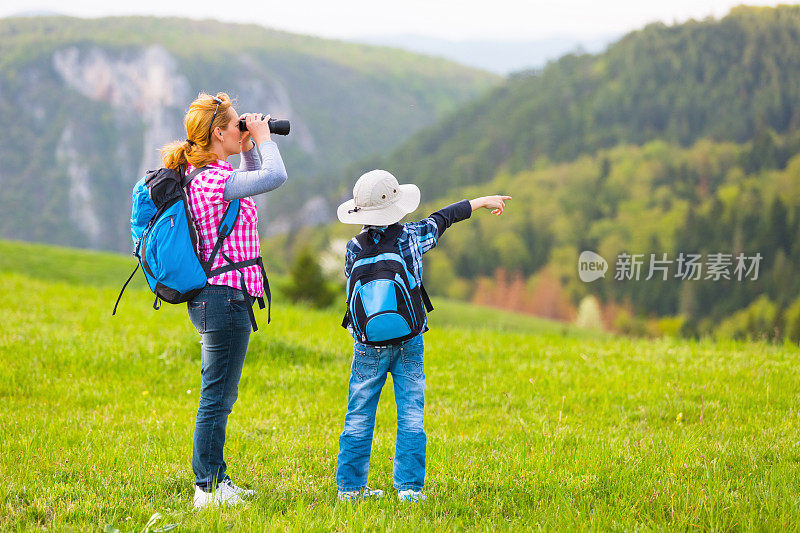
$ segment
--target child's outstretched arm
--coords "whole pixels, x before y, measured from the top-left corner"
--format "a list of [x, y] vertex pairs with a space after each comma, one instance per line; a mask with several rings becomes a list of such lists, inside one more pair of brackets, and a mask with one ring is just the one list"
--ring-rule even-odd
[[505, 201], [513, 198], [511, 196], [499, 195], [492, 196], [479, 197], [469, 201], [473, 211], [482, 208], [492, 209], [492, 214], [499, 216], [502, 214], [505, 207]]
[[445, 207], [419, 222], [413, 224], [418, 235], [422, 254], [434, 248], [441, 236], [448, 227], [454, 223], [470, 218], [471, 213], [477, 209], [482, 208], [492, 209], [492, 213], [496, 215], [502, 214], [505, 204], [505, 200], [510, 200], [510, 196], [497, 195], [477, 198], [469, 201], [463, 200]]

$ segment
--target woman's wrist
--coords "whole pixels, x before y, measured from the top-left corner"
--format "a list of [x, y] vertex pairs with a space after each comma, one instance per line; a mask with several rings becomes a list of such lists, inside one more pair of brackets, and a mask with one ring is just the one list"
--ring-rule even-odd
[[260, 135], [256, 138], [254, 139], [256, 144], [260, 146], [261, 145], [265, 142], [267, 142], [271, 140], [269, 133], [266, 133], [266, 134], [262, 136]]

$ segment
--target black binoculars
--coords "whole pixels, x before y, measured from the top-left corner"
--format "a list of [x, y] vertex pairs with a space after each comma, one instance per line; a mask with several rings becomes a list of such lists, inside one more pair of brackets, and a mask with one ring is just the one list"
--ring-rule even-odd
[[[270, 118], [268, 122], [270, 133], [281, 135], [288, 135], [290, 131], [290, 124], [289, 120], [281, 120]], [[241, 132], [247, 132], [246, 119], [243, 118], [238, 121], [238, 127]], [[263, 119], [264, 115], [260, 115], [260, 118]]]

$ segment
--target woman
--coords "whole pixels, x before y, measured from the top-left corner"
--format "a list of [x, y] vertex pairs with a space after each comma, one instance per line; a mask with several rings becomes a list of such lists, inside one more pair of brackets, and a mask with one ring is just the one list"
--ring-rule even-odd
[[[172, 143], [162, 148], [161, 155], [164, 167], [176, 169], [180, 166], [190, 172], [196, 168], [208, 167], [192, 180], [187, 190], [198, 233], [201, 260], [208, 261], [217, 238], [217, 228], [228, 204], [232, 199], [241, 198], [240, 216], [215, 259], [212, 270], [227, 264], [226, 256], [232, 263], [260, 257], [256, 205], [250, 196], [274, 190], [286, 181], [287, 176], [277, 145], [271, 140], [267, 119], [253, 114], [237, 115], [227, 94], [219, 93], [215, 96], [202, 93], [192, 103], [184, 119], [187, 136], [185, 141]], [[255, 493], [237, 487], [227, 474], [223, 453], [228, 416], [238, 396], [238, 386], [249, 340], [251, 304], [254, 298], [263, 297], [264, 289], [260, 266], [254, 265], [223, 273], [210, 279], [200, 294], [188, 304], [189, 317], [200, 335], [202, 348], [201, 393], [195, 428], [192, 463], [195, 476], [194, 507], [224, 503], [233, 504], [242, 503], [241, 497]], [[240, 168], [235, 171], [227, 161], [231, 155], [242, 153]], [[238, 120], [246, 118], [247, 132], [239, 132]], [[248, 294], [243, 291], [243, 280]]]

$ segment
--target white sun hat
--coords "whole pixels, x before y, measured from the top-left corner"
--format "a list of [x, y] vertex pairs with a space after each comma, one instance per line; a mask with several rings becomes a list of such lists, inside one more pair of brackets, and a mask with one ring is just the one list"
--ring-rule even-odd
[[398, 222], [406, 215], [416, 210], [420, 202], [420, 190], [416, 185], [410, 184], [400, 185], [395, 177], [390, 173], [384, 170], [376, 169], [362, 175], [357, 181], [353, 190], [353, 198], [341, 204], [337, 210], [338, 219], [343, 223], [352, 224], [381, 226], [388, 225]]

